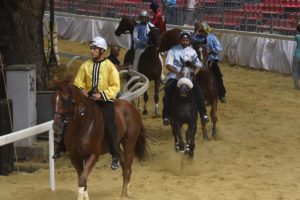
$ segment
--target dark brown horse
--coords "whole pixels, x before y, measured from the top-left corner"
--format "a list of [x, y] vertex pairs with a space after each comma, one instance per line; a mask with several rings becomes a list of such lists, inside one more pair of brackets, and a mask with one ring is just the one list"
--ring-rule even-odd
[[179, 44], [180, 40], [179, 38], [180, 32], [183, 30], [176, 28], [169, 30], [163, 33], [162, 32], [161, 38], [161, 42], [159, 50], [161, 52], [167, 51], [171, 49], [174, 46], [178, 44]]
[[[212, 135], [215, 139], [217, 135], [217, 130], [216, 126], [217, 120], [217, 113], [218, 99], [219, 99], [217, 87], [216, 82], [211, 66], [208, 66], [207, 57], [208, 57], [207, 52], [205, 48], [201, 48], [200, 50], [200, 54], [201, 60], [205, 66], [205, 70], [201, 70], [197, 75], [196, 77], [199, 82], [201, 88], [204, 96], [205, 97], [206, 105], [210, 105], [211, 106], [210, 115], [212, 123]], [[203, 137], [204, 139], [208, 139], [208, 137], [205, 123], [202, 123], [202, 131]]]
[[[97, 104], [83, 95], [78, 88], [73, 85], [73, 80], [69, 79], [60, 84], [58, 88], [53, 95], [52, 99], [55, 111], [53, 126], [53, 130], [57, 133], [62, 133], [64, 126], [64, 119], [69, 118], [70, 120], [64, 132], [64, 141], [72, 163], [77, 172], [78, 178], [78, 200], [84, 200], [88, 199], [87, 190], [87, 179], [91, 171], [98, 160], [99, 156], [108, 152], [108, 142], [105, 133], [104, 121], [101, 109]], [[122, 196], [128, 196], [128, 186], [132, 172], [132, 168], [131, 168], [134, 156], [135, 154], [139, 159], [143, 159], [147, 153], [146, 141], [145, 136], [145, 131], [140, 114], [136, 108], [127, 101], [118, 99], [115, 103], [115, 115], [118, 137], [118, 141], [122, 144], [123, 150], [121, 154], [121, 164], [123, 172], [123, 183]]]
[[[185, 63], [181, 70], [181, 78], [176, 82], [177, 87], [175, 88], [174, 92], [170, 101], [170, 124], [172, 128], [172, 132], [174, 137], [176, 151], [180, 151], [192, 156], [194, 155], [195, 143], [195, 134], [197, 130], [198, 108], [197, 98], [193, 88], [194, 70], [193, 63], [189, 62], [181, 62]], [[182, 136], [182, 128], [184, 124], [187, 124], [186, 138], [185, 142]]]
[[[159, 55], [159, 48], [161, 40], [160, 35], [159, 29], [155, 27], [151, 29], [148, 36], [149, 38], [148, 42], [148, 46], [145, 50], [140, 57], [137, 70], [141, 73], [145, 75], [150, 81], [154, 81], [154, 92], [155, 110], [155, 114], [158, 114], [159, 90], [160, 84], [160, 80], [162, 69], [162, 62]], [[133, 64], [134, 58], [134, 48], [133, 33], [136, 22], [131, 18], [124, 16], [121, 20], [118, 27], [115, 32], [117, 36], [128, 33], [131, 35], [132, 42], [131, 43], [131, 48], [127, 52], [124, 59], [124, 63], [128, 63]], [[147, 91], [144, 94], [144, 105], [143, 114], [148, 114], [147, 107], [146, 105], [148, 101], [149, 97]]]

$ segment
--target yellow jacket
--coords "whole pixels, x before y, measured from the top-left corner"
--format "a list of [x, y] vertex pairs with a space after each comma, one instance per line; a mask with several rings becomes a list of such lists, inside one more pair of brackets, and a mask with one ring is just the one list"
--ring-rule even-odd
[[[115, 66], [110, 60], [106, 59], [105, 60], [101, 62], [100, 67], [98, 78], [99, 79], [97, 88], [99, 93], [101, 93], [102, 98], [101, 100], [105, 102], [108, 101], [114, 101], [116, 98], [117, 93], [120, 91], [120, 81], [119, 74]], [[74, 85], [80, 88], [84, 88], [87, 92], [91, 90], [92, 88], [93, 67], [95, 62], [91, 59], [89, 59], [82, 64], [77, 73], [75, 80]]]

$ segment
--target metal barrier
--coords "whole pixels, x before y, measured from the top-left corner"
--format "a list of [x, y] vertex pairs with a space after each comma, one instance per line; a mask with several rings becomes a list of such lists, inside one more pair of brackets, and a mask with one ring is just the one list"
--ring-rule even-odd
[[119, 72], [120, 76], [128, 75], [131, 77], [123, 86], [121, 90], [121, 96], [118, 98], [123, 99], [130, 101], [142, 95], [148, 90], [149, 86], [149, 81], [147, 77], [140, 73], [136, 71], [129, 69], [131, 70], [123, 70]]

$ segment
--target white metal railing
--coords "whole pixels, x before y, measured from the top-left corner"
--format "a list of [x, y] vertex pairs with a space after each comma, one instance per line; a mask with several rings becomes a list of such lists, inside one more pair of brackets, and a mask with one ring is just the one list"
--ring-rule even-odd
[[[149, 82], [148, 78], [144, 75], [134, 70], [128, 69], [130, 70], [122, 70], [119, 72], [120, 76], [121, 77], [127, 74], [131, 76], [131, 77], [123, 86], [121, 90], [121, 96], [118, 98], [123, 99], [130, 101], [142, 95], [148, 90], [149, 86]], [[134, 85], [129, 88], [130, 87], [128, 86], [132, 84]]]
[[54, 153], [54, 132], [52, 129], [53, 120], [48, 122], [47, 122], [28, 128], [18, 131], [8, 134], [1, 136], [0, 137], [0, 146], [1, 146], [12, 143], [25, 138], [37, 135], [43, 133], [47, 131], [49, 132], [49, 171], [50, 169], [49, 175], [49, 179], [50, 189], [55, 192], [55, 186], [54, 159], [51, 157]]

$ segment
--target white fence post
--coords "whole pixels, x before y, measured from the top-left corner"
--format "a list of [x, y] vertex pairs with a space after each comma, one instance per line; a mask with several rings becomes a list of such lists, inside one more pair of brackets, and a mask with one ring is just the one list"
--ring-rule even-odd
[[54, 153], [54, 132], [51, 128], [51, 130], [49, 130], [49, 166], [50, 172], [49, 170], [50, 176], [49, 175], [50, 182], [50, 189], [53, 191], [55, 191], [55, 170], [54, 159], [52, 157]]

